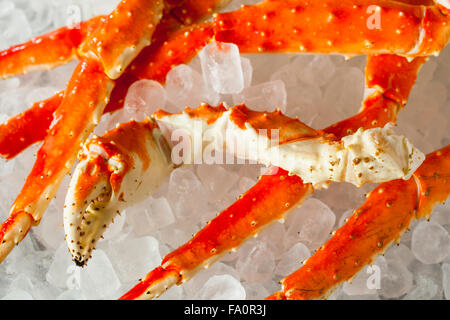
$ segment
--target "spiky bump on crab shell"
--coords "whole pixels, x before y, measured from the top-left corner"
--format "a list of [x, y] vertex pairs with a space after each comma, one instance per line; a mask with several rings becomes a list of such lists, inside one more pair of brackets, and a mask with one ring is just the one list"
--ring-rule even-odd
[[[252, 111], [243, 104], [226, 110], [224, 106], [214, 107], [203, 105], [195, 109], [186, 109], [184, 113], [170, 114], [160, 111], [154, 115], [160, 122], [174, 129], [182, 129], [191, 140], [190, 157], [185, 157], [185, 162], [193, 163], [209, 149], [229, 152], [242, 159], [256, 161], [263, 164], [277, 166], [301, 177], [305, 183], [311, 183], [316, 187], [325, 186], [332, 181], [339, 182], [346, 181], [358, 186], [368, 183], [378, 183], [400, 178], [409, 179], [426, 157], [404, 137], [395, 135], [389, 126], [365, 130], [361, 129], [339, 141], [334, 136], [312, 129], [297, 119], [290, 118], [277, 111], [271, 113]], [[197, 147], [200, 142], [202, 147]]]
[[124, 208], [144, 200], [152, 193], [157, 190], [168, 177], [173, 168], [170, 160], [170, 150], [157, 126], [154, 122], [147, 120], [143, 122], [133, 121], [123, 124], [108, 132], [103, 137], [96, 137], [86, 143], [85, 147], [80, 156], [80, 162], [76, 168], [67, 195], [64, 210], [64, 226], [69, 249], [77, 265], [82, 266], [86, 264], [96, 243], [105, 231], [107, 227]]

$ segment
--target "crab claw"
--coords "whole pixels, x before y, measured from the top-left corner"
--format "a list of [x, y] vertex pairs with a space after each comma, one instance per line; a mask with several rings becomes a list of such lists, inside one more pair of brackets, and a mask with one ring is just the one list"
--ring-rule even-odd
[[64, 226], [66, 234], [66, 240], [75, 262], [78, 266], [84, 266], [90, 257], [96, 243], [117, 214], [126, 207], [143, 200], [159, 188], [169, 175], [173, 168], [170, 158], [170, 149], [157, 125], [149, 119], [143, 122], [131, 122], [123, 124], [108, 132], [103, 137], [96, 137], [87, 142], [79, 158], [80, 162], [76, 168], [66, 198], [64, 212]]

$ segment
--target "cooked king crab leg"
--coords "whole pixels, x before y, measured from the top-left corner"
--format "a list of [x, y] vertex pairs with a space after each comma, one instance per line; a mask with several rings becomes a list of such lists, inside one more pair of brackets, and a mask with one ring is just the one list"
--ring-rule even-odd
[[282, 290], [272, 295], [267, 299], [318, 299], [325, 298], [337, 287], [342, 283], [351, 279], [366, 265], [372, 263], [376, 256], [385, 252], [389, 245], [400, 240], [402, 233], [407, 230], [413, 219], [428, 218], [436, 205], [445, 201], [450, 194], [450, 145], [428, 155], [425, 161], [410, 180], [395, 180], [381, 184], [369, 194], [364, 204], [354, 212], [345, 225], [336, 231], [331, 239], [318, 249], [315, 254], [308, 259], [300, 269], [282, 280]]
[[[313, 191], [312, 184], [305, 184], [299, 177], [286, 175], [289, 172], [276, 168], [274, 174], [264, 175], [257, 184], [227, 209], [221, 213], [187, 243], [165, 257], [160, 267], [155, 268], [133, 288], [120, 299], [151, 299], [160, 295], [174, 284], [179, 285], [188, 280], [193, 274], [192, 270], [199, 271], [205, 263], [215, 261], [217, 257], [241, 245], [246, 239], [255, 234], [274, 221], [288, 214], [294, 208], [300, 205]], [[336, 137], [339, 139], [361, 128], [371, 128], [377, 125], [382, 126], [396, 119], [397, 112], [401, 110], [415, 81], [420, 67], [426, 59], [414, 60], [409, 62], [404, 58], [393, 55], [385, 55], [381, 58], [369, 55], [366, 70], [366, 85], [368, 89], [377, 88], [373, 95], [378, 94], [377, 111], [388, 110], [392, 113], [392, 117], [381, 116], [375, 124], [369, 121], [373, 111], [372, 104], [366, 105], [367, 98], [363, 103], [363, 107], [358, 115], [343, 121], [336, 126], [331, 126], [323, 131], [329, 132], [330, 128], [337, 132]], [[259, 221], [252, 218], [255, 212], [262, 213], [254, 208], [258, 202], [246, 202], [243, 198], [249, 193], [248, 199], [256, 199], [255, 195], [260, 194], [261, 199], [274, 202], [271, 207], [266, 206], [263, 215], [265, 223], [255, 224], [248, 222]], [[230, 218], [230, 212], [238, 212], [240, 221], [248, 221], [246, 223], [218, 223], [219, 219]], [[384, 97], [384, 92], [391, 91], [400, 91], [399, 87], [403, 89], [402, 99], [395, 101]], [[277, 188], [265, 189], [265, 186], [270, 186], [278, 180], [286, 181], [285, 184], [280, 183]], [[288, 195], [297, 200], [288, 202], [279, 192], [283, 195]], [[399, 63], [405, 63], [405, 69], [395, 67]], [[229, 240], [234, 238], [233, 246], [226, 246]], [[383, 68], [384, 64], [392, 67], [392, 73], [389, 73], [389, 68]], [[389, 79], [396, 79], [396, 81], [386, 81]], [[279, 199], [280, 203], [274, 203]], [[240, 236], [235, 238], [235, 234]]]
[[[101, 58], [110, 66], [107, 68], [114, 68], [111, 55], [98, 48], [114, 45], [114, 50], [121, 50], [128, 47], [138, 47], [139, 43], [133, 43], [133, 38], [126, 32], [120, 32], [125, 28], [129, 31], [127, 24], [131, 19], [135, 28], [132, 32], [136, 33], [140, 32], [144, 33], [149, 31], [146, 27], [152, 23], [152, 18], [146, 11], [133, 8], [137, 4], [143, 6], [148, 5], [149, 1], [133, 1], [123, 1], [112, 14], [121, 15], [123, 11], [125, 19], [113, 26], [108, 26], [109, 30], [105, 30], [106, 16], [96, 16], [88, 20], [71, 26], [63, 27], [43, 35], [36, 37], [25, 43], [13, 46], [0, 52], [0, 79], [27, 73], [36, 70], [51, 69], [77, 58], [84, 57], [92, 47], [97, 44], [94, 33], [107, 34], [109, 38], [91, 53]], [[164, 14], [166, 26], [171, 19], [173, 30], [178, 29], [183, 25], [188, 25], [200, 23], [205, 19], [222, 7], [226, 6], [231, 0], [173, 0], [167, 1], [159, 0], [165, 3], [167, 9]], [[128, 49], [123, 61], [126, 65], [139, 50], [133, 49]], [[121, 47], [116, 45], [121, 42]], [[127, 12], [131, 12], [131, 18]]]
[[[312, 183], [315, 188], [325, 186], [332, 182], [348, 182], [358, 186], [368, 183], [378, 183], [401, 178], [407, 180], [423, 161], [425, 156], [413, 146], [406, 138], [395, 135], [390, 128], [376, 128], [365, 130], [361, 129], [337, 141], [335, 136], [312, 129], [297, 119], [290, 118], [282, 114], [279, 110], [272, 113], [253, 111], [242, 105], [236, 106], [228, 110], [224, 106], [212, 107], [205, 104], [195, 109], [188, 108], [182, 113], [170, 114], [160, 110], [153, 116], [171, 130], [182, 130], [191, 141], [189, 150], [183, 149], [185, 156], [185, 163], [192, 163], [208, 149], [213, 149], [220, 152], [226, 151], [242, 159], [254, 161], [270, 166], [277, 166], [301, 177], [305, 183]], [[199, 149], [197, 142], [202, 144]]]
[[60, 65], [65, 64], [77, 57], [77, 51], [78, 47], [88, 34], [92, 33], [97, 27], [100, 21], [104, 17], [98, 16], [76, 25], [66, 27], [62, 27], [54, 31], [44, 35], [33, 38], [29, 42], [17, 45], [0, 52], [0, 78], [4, 78], [3, 79], [37, 70], [51, 69]]
[[[114, 82], [105, 75], [102, 61], [87, 58], [80, 62], [68, 84], [62, 103], [55, 112], [54, 118], [50, 130], [37, 154], [36, 162], [22, 189], [11, 208], [10, 217], [1, 227], [0, 262], [7, 256], [14, 246], [20, 242], [27, 233], [31, 226], [39, 223], [50, 201], [54, 197], [62, 179], [71, 169], [81, 146], [86, 140], [98, 122], [109, 100]], [[158, 17], [162, 17], [156, 9], [162, 7], [162, 3], [149, 1], [148, 7], [142, 8], [137, 3], [129, 2], [154, 14]], [[116, 26], [117, 21], [124, 18], [119, 15], [112, 15], [106, 20]], [[128, 22], [127, 24], [133, 31], [136, 26]], [[126, 3], [121, 2], [119, 6], [127, 7]], [[114, 53], [119, 56], [123, 54], [120, 51]], [[152, 32], [144, 35], [151, 38]], [[102, 40], [100, 31], [99, 39]], [[130, 6], [130, 11], [134, 12]], [[151, 28], [155, 29], [155, 24]]]
[[250, 6], [243, 6], [240, 10], [216, 15], [214, 20], [216, 40], [223, 42], [232, 42], [238, 45], [241, 53], [274, 52], [295, 52], [357, 54], [369, 54], [390, 53], [412, 57], [438, 54], [448, 42], [450, 24], [448, 15], [449, 10], [440, 4], [426, 5], [415, 5], [393, 1], [379, 0], [345, 0], [341, 1], [329, 0], [322, 1], [292, 0], [284, 1], [266, 0], [259, 4]]
[[89, 135], [98, 121], [105, 106], [114, 83], [105, 76], [101, 67], [93, 61], [81, 62], [74, 72], [61, 105], [56, 110], [52, 126], [42, 146], [38, 152], [36, 162], [23, 187], [12, 207], [10, 213], [10, 218], [2, 224], [0, 236], [0, 262], [4, 259], [7, 255], [25, 236], [31, 226], [38, 224], [51, 199], [55, 196], [58, 187], [64, 175], [68, 173], [72, 166], [80, 146]]

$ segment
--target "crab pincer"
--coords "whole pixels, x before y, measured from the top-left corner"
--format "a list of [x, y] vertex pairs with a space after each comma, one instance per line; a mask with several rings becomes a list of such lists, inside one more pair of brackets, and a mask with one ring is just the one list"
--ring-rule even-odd
[[156, 191], [168, 177], [174, 166], [170, 160], [170, 149], [156, 123], [150, 120], [142, 122], [132, 121], [121, 125], [100, 137], [96, 137], [88, 141], [79, 156], [79, 163], [75, 169], [67, 195], [64, 208], [64, 225], [66, 233], [66, 241], [73, 258], [77, 265], [82, 266], [86, 264], [96, 243], [113, 219], [126, 207], [146, 199], [152, 192]]

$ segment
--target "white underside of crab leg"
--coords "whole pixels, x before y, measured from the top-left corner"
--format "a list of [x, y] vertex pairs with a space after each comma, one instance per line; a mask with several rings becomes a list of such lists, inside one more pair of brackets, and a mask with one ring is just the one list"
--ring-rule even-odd
[[[174, 167], [167, 159], [159, 129], [144, 123], [131, 122], [122, 125], [98, 139], [88, 142], [85, 149], [80, 162], [75, 170], [66, 198], [64, 213], [64, 224], [67, 243], [76, 263], [83, 266], [89, 258], [96, 243], [117, 214], [124, 209], [145, 199], [158, 189], [167, 178]], [[145, 136], [134, 139], [138, 134]]]
[[[224, 112], [213, 122], [206, 117], [194, 117], [190, 114], [186, 113], [158, 116], [158, 121], [168, 127], [170, 132], [176, 136], [186, 135], [191, 142], [189, 145], [183, 144], [183, 148], [190, 147], [184, 158], [185, 163], [197, 162], [211, 150], [226, 151], [235, 155], [240, 158], [268, 165], [278, 166], [302, 178], [305, 183], [311, 183], [316, 187], [324, 186], [331, 181], [338, 182], [348, 182], [358, 186], [368, 183], [378, 183], [395, 179], [408, 179], [424, 160], [424, 154], [415, 148], [405, 137], [396, 135], [389, 126], [365, 130], [361, 129], [339, 141], [334, 140], [324, 135], [310, 135], [310, 131], [305, 131], [307, 138], [301, 138], [303, 133], [299, 131], [296, 139], [279, 143], [273, 138], [277, 135], [284, 135], [282, 127], [277, 128], [278, 132], [260, 128], [273, 128], [277, 126], [268, 126], [254, 127], [249, 121], [243, 122], [241, 117], [238, 122], [233, 114], [234, 108]], [[288, 118], [280, 114], [260, 114], [266, 116], [269, 121], [279, 121], [275, 117]], [[173, 152], [177, 151], [178, 147], [174, 146]], [[289, 132], [289, 136], [296, 133]]]

